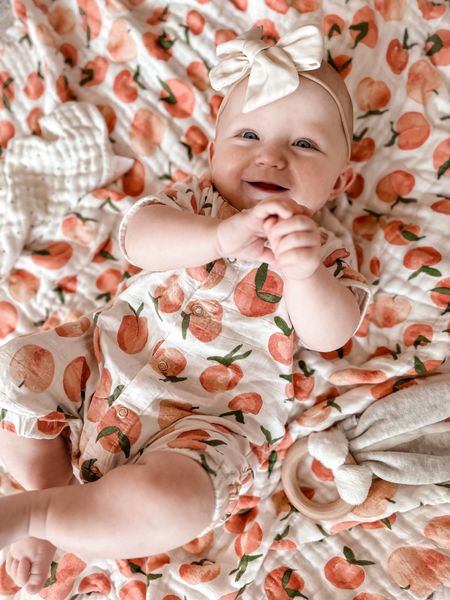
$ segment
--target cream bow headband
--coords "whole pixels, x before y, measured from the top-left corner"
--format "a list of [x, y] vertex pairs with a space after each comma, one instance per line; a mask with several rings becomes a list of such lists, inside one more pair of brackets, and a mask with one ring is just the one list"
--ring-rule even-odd
[[[262, 27], [256, 27], [236, 38], [218, 45], [216, 51], [220, 61], [210, 72], [209, 77], [213, 89], [229, 93], [233, 87], [249, 74], [249, 79], [243, 112], [248, 112], [284, 97], [295, 91], [300, 83], [300, 75], [318, 83], [333, 97], [339, 111], [347, 144], [348, 156], [350, 158], [353, 129], [353, 113], [351, 100], [344, 82], [337, 72], [322, 60], [323, 48], [323, 38], [318, 28], [313, 25], [305, 25], [282, 36], [274, 46], [268, 46], [262, 40]], [[226, 96], [219, 111], [223, 110], [227, 98]]]

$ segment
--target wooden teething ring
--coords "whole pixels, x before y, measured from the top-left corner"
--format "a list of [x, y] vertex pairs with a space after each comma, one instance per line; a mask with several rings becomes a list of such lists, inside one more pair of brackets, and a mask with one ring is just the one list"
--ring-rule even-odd
[[[320, 520], [330, 520], [342, 517], [352, 510], [354, 506], [347, 503], [340, 498], [330, 503], [321, 503], [310, 500], [302, 492], [296, 475], [298, 466], [300, 462], [308, 453], [308, 438], [302, 438], [291, 446], [285, 457], [282, 467], [281, 477], [284, 490], [291, 504], [300, 512], [311, 519]], [[356, 464], [352, 456], [349, 454], [345, 462], [352, 464]]]

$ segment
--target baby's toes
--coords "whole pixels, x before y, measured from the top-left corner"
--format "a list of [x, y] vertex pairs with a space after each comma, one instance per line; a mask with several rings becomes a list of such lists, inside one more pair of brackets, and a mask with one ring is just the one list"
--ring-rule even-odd
[[22, 559], [15, 560], [13, 568], [14, 572], [11, 576], [18, 587], [23, 587], [28, 581], [30, 576], [31, 566], [31, 561], [27, 558], [20, 558]]
[[44, 565], [37, 562], [32, 565], [28, 583], [26, 587], [26, 591], [32, 594], [39, 592], [43, 587], [48, 578], [49, 574], [49, 567], [48, 562]]
[[11, 577], [12, 577], [12, 573], [14, 568], [16, 568], [15, 562], [16, 562], [14, 557], [12, 556], [10, 552], [8, 552], [6, 557], [5, 566], [7, 574]]
[[12, 556], [8, 553], [6, 561], [6, 570], [8, 574], [14, 582], [15, 583], [17, 584], [16, 580], [17, 576], [17, 570], [19, 562], [19, 561]]

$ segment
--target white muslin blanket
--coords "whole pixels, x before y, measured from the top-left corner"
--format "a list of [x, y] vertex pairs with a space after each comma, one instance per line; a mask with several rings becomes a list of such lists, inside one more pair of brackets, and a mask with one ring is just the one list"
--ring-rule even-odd
[[0, 284], [15, 265], [24, 247], [30, 240], [31, 231], [44, 222], [48, 228], [51, 220], [57, 222], [65, 213], [76, 205], [78, 199], [88, 192], [113, 181], [131, 167], [134, 160], [114, 155], [105, 122], [99, 110], [93, 104], [78, 102], [68, 102], [59, 106], [50, 114], [40, 118], [41, 136], [14, 138], [9, 145], [4, 160], [0, 162], [0, 236], [2, 243], [0, 250]]
[[[397, 392], [371, 405], [360, 415], [347, 418], [336, 427], [326, 431], [310, 434], [308, 441], [308, 452], [333, 472], [338, 493], [344, 501], [352, 505], [361, 504], [366, 498], [374, 475], [386, 481], [404, 484], [419, 484], [440, 483], [450, 480], [450, 422], [445, 420], [450, 417], [450, 379], [431, 383], [412, 386]], [[344, 464], [350, 452], [357, 464]]]

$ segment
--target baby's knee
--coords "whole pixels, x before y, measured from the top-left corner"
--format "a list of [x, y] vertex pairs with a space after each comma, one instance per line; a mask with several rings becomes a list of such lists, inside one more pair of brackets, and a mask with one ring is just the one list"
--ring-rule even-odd
[[161, 450], [144, 454], [138, 463], [146, 466], [141, 475], [143, 484], [150, 482], [158, 487], [165, 500], [167, 511], [174, 513], [179, 512], [181, 507], [184, 517], [183, 521], [186, 527], [192, 527], [202, 530], [211, 522], [215, 507], [215, 493], [211, 478], [199, 462], [183, 454], [174, 452]]
[[60, 437], [49, 439], [39, 439], [23, 437], [4, 430], [0, 430], [0, 438], [1, 456], [8, 471], [15, 480], [26, 490], [37, 490], [62, 485], [66, 485], [72, 480], [73, 472], [69, 454], [64, 440]]

